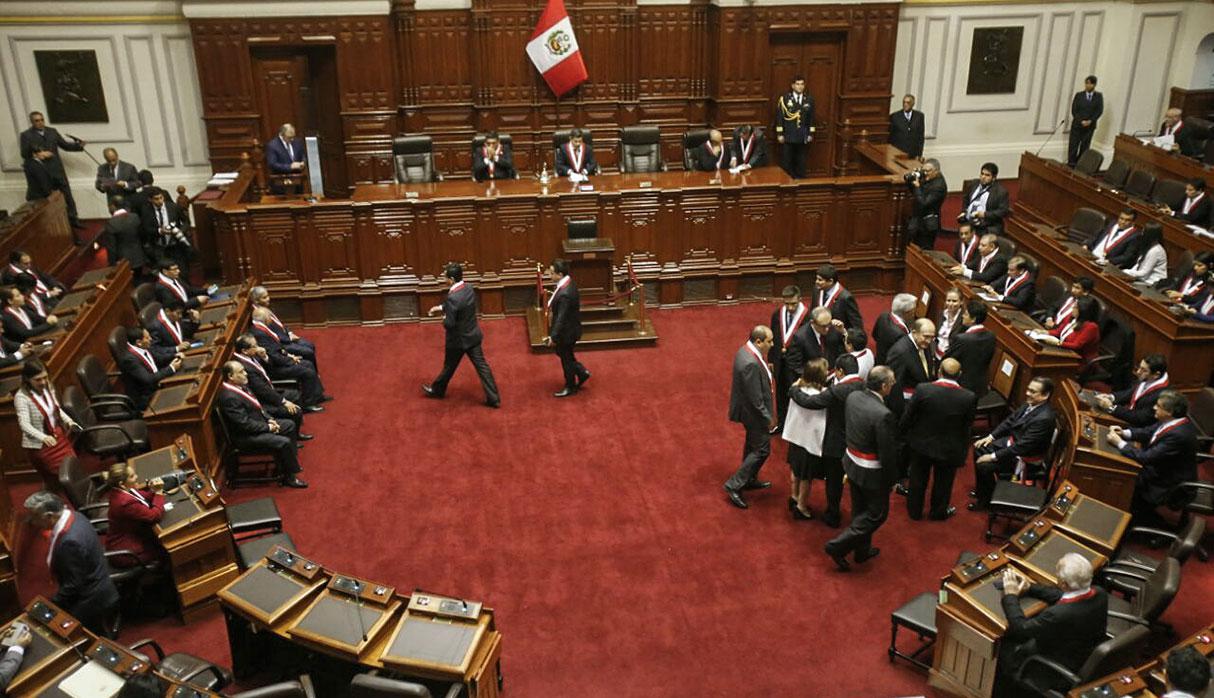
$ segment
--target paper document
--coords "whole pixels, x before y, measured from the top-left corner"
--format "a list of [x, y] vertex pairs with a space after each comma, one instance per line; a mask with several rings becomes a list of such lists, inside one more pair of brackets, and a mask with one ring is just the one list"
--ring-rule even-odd
[[73, 698], [112, 698], [121, 690], [124, 682], [123, 678], [96, 662], [88, 662], [59, 683], [58, 687], [61, 692]]
[[1158, 136], [1153, 139], [1154, 146], [1167, 150], [1171, 150], [1175, 142], [1174, 135], [1164, 135], [1162, 136]]

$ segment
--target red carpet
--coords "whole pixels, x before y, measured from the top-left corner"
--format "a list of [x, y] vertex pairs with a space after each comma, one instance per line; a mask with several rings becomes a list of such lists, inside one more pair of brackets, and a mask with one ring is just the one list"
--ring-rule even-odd
[[[918, 592], [935, 589], [961, 549], [983, 550], [983, 519], [963, 511], [948, 522], [910, 522], [897, 496], [890, 520], [876, 537], [882, 556], [848, 574], [837, 573], [820, 548], [835, 533], [818, 522], [793, 522], [787, 512], [788, 479], [782, 444], [761, 472], [775, 487], [750, 496], [751, 508], [743, 512], [728, 506], [720, 486], [738, 464], [743, 431], [726, 420], [731, 358], [752, 325], [768, 318], [768, 306], [742, 306], [653, 312], [661, 339], [656, 349], [584, 353], [594, 379], [571, 401], [549, 397], [561, 385], [557, 358], [530, 354], [521, 318], [485, 322], [486, 351], [503, 391], [503, 409], [486, 409], [472, 367], [462, 366], [443, 402], [423, 399], [419, 386], [433, 377], [441, 362], [442, 330], [436, 324], [306, 331], [318, 343], [326, 384], [338, 398], [306, 424], [317, 437], [302, 453], [310, 490], [250, 489], [224, 492], [229, 502], [273, 495], [301, 552], [335, 569], [387, 583], [478, 599], [495, 608], [504, 639], [503, 666], [507, 696], [745, 696], [882, 697], [927, 693], [925, 674], [886, 659], [890, 611]], [[229, 660], [224, 625], [218, 615], [186, 627], [171, 619], [127, 627], [123, 641], [154, 635], [167, 650], [188, 650], [226, 664]], [[1213, 618], [1208, 602], [1214, 583], [1208, 564], [1189, 562], [1180, 598], [1166, 617], [1185, 634]], [[50, 590], [38, 541], [25, 553], [21, 573], [23, 597]], [[953, 502], [963, 505], [973, 475], [967, 468], [958, 479]], [[868, 298], [860, 304], [869, 325], [887, 299]], [[820, 483], [813, 494], [820, 512], [823, 494]]]

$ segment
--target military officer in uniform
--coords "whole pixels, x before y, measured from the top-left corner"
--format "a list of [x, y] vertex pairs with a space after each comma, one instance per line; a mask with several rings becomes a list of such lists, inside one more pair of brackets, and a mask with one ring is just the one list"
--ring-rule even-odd
[[814, 113], [814, 101], [812, 95], [805, 92], [805, 79], [798, 75], [793, 78], [790, 91], [777, 99], [776, 112], [776, 128], [777, 140], [781, 145], [781, 166], [793, 178], [804, 178], [807, 174], [807, 152], [811, 137]]

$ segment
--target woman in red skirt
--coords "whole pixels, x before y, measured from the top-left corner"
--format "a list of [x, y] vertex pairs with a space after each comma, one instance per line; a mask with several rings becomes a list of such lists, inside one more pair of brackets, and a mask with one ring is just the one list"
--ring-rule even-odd
[[61, 408], [45, 367], [41, 362], [31, 358], [23, 365], [21, 386], [14, 395], [14, 404], [22, 436], [22, 444], [30, 461], [42, 477], [48, 490], [59, 491], [58, 474], [60, 465], [65, 458], [76, 455], [69, 434], [69, 429], [80, 429], [79, 425]]

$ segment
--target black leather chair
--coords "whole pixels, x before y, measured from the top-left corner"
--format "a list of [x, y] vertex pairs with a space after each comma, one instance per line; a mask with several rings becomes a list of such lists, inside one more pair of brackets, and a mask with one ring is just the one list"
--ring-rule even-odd
[[119, 422], [110, 422], [100, 423], [81, 390], [75, 386], [69, 386], [63, 391], [61, 403], [63, 408], [84, 430], [74, 438], [74, 445], [79, 449], [92, 454], [103, 460], [111, 458], [121, 459], [149, 450], [148, 432], [146, 423], [141, 419], [132, 419]]
[[433, 141], [429, 135], [412, 135], [393, 138], [393, 158], [397, 183], [421, 183], [441, 181], [442, 177], [435, 165], [433, 151]]
[[63, 460], [60, 466], [58, 477], [59, 484], [65, 496], [75, 510], [88, 518], [99, 534], [104, 534], [108, 527], [108, 497], [104, 495], [105, 485], [105, 477], [102, 473], [88, 474], [76, 456], [69, 456]]
[[1079, 244], [1086, 244], [1103, 233], [1108, 226], [1108, 218], [1101, 212], [1091, 208], [1081, 207], [1075, 210], [1070, 221], [1065, 230], [1069, 241]]
[[580, 239], [592, 239], [597, 238], [597, 219], [570, 219], [567, 223], [567, 238], [571, 240]]
[[242, 449], [236, 445], [231, 435], [229, 427], [218, 405], [214, 411], [214, 418], [219, 425], [225, 446], [221, 454], [221, 460], [225, 473], [224, 484], [234, 488], [249, 485], [262, 485], [280, 481], [279, 469], [274, 453], [269, 451]]
[[137, 314], [145, 305], [155, 300], [156, 283], [146, 282], [138, 285], [132, 292], [132, 301]]
[[987, 543], [996, 537], [1007, 537], [995, 531], [995, 523], [1001, 519], [1017, 523], [1025, 523], [1045, 507], [1063, 470], [1054, 466], [1062, 446], [1066, 441], [1065, 425], [1060, 425], [1055, 429], [1043, 460], [1044, 473], [1033, 480], [1032, 484], [1002, 480], [997, 481], [991, 497], [988, 513], [987, 528], [984, 535]]
[[1039, 654], [1028, 656], [1018, 669], [1015, 681], [1029, 695], [1044, 696], [1048, 698], [1065, 698], [1065, 692], [1057, 689], [1064, 686], [1068, 690], [1126, 667], [1136, 664], [1150, 636], [1149, 630], [1141, 626], [1133, 626], [1098, 645], [1077, 672], [1073, 672], [1059, 663]]
[[1016, 254], [1017, 246], [1015, 242], [1009, 238], [1002, 236], [997, 236], [997, 245], [1000, 255], [1007, 259]]
[[[518, 163], [513, 161], [512, 135], [504, 134], [499, 134], [499, 141], [504, 151], [510, 155], [515, 169], [515, 179], [520, 178]], [[473, 139], [471, 143], [471, 151], [474, 157], [483, 148], [486, 136], [482, 134], [478, 134]]]
[[1105, 183], [1114, 188], [1120, 188], [1124, 186], [1130, 174], [1130, 166], [1125, 162], [1120, 160], [1114, 159], [1110, 164], [1109, 168], [1104, 172], [1103, 178]]
[[1184, 182], [1172, 179], [1163, 179], [1156, 182], [1150, 198], [1154, 203], [1163, 204], [1174, 210], [1182, 209], [1187, 196]]
[[89, 400], [89, 404], [98, 418], [103, 421], [123, 421], [137, 418], [141, 415], [135, 408], [133, 401], [127, 395], [120, 393], [111, 381], [111, 376], [97, 357], [91, 354], [86, 354], [79, 361], [76, 368], [76, 374], [79, 382]]
[[1051, 275], [1043, 279], [1038, 279], [1035, 304], [1039, 311], [1033, 315], [1041, 320], [1048, 316], [1050, 310], [1065, 299], [1069, 293], [1068, 284], [1057, 275]]
[[1105, 156], [1101, 152], [1090, 148], [1081, 155], [1076, 164], [1075, 171], [1086, 175], [1093, 176], [1097, 174]]
[[621, 129], [620, 140], [620, 171], [627, 173], [640, 173], [666, 171], [667, 167], [662, 158], [659, 127], [655, 126], [629, 126]]
[[127, 342], [126, 327], [120, 325], [111, 329], [107, 337], [107, 345], [115, 362], [126, 350]]
[[459, 698], [465, 695], [464, 687], [461, 683], [445, 684], [438, 688], [439, 693], [432, 692], [431, 687], [424, 684], [388, 678], [371, 674], [360, 674], [353, 677], [346, 695], [350, 698]]
[[301, 675], [298, 680], [286, 681], [242, 692], [231, 694], [231, 698], [316, 698], [316, 692], [308, 675]]
[[710, 129], [699, 129], [686, 131], [683, 136], [683, 162], [685, 170], [691, 171], [696, 169], [694, 151], [708, 141], [710, 134]]
[[[1157, 558], [1140, 551], [1126, 549], [1125, 542], [1136, 539], [1144, 539], [1171, 540], [1164, 558], [1172, 558], [1182, 565], [1189, 559], [1199, 546], [1206, 530], [1206, 520], [1202, 517], [1191, 517], [1178, 533], [1147, 527], [1131, 527], [1122, 538], [1122, 551], [1104, 568], [1134, 571], [1148, 575], [1154, 573], [1162, 562], [1162, 558]], [[1125, 596], [1130, 597], [1140, 593], [1143, 585], [1139, 580], [1115, 575], [1104, 576], [1106, 587]]]
[[251, 538], [267, 534], [278, 533], [282, 531], [282, 517], [272, 497], [263, 497], [242, 503], [226, 505], [225, 510], [234, 539], [238, 543]]
[[[223, 667], [196, 656], [185, 653], [173, 653], [167, 655], [155, 640], [147, 638], [130, 645], [128, 649], [153, 664], [159, 673], [178, 683], [187, 683], [213, 692], [217, 692], [232, 683], [233, 678], [231, 672]], [[145, 652], [149, 647], [155, 655], [155, 661]]]
[[[555, 131], [553, 136], [554, 158], [556, 157], [556, 152], [560, 150], [569, 141], [570, 135], [570, 129]], [[593, 149], [593, 139], [591, 131], [587, 129], [581, 129], [583, 140], [586, 147]], [[597, 167], [591, 174], [601, 174], [602, 170], [601, 167]]]
[[1205, 145], [1202, 160], [1206, 165], [1214, 164], [1214, 138], [1210, 138]]
[[146, 328], [151, 326], [156, 320], [162, 308], [161, 304], [155, 300], [147, 304], [137, 313], [137, 317], [142, 327]]
[[1125, 193], [1129, 196], [1145, 200], [1150, 198], [1156, 183], [1156, 178], [1154, 174], [1145, 170], [1133, 170], [1129, 176], [1124, 188]]
[[1116, 577], [1137, 582], [1141, 585], [1140, 591], [1128, 600], [1115, 595], [1109, 595], [1109, 605], [1107, 635], [1112, 638], [1138, 625], [1154, 630], [1165, 630], [1169, 627], [1159, 620], [1177, 594], [1181, 579], [1180, 564], [1175, 558], [1164, 558], [1155, 571], [1148, 574], [1140, 571], [1107, 568], [1101, 571], [1102, 578], [1109, 579]]

